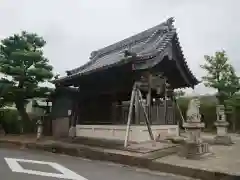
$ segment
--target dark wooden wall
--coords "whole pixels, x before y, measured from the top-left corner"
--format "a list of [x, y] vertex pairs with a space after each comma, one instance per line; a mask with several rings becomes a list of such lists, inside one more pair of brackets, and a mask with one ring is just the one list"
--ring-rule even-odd
[[[127, 122], [129, 107], [129, 101], [118, 103], [114, 103], [109, 100], [111, 99], [104, 98], [100, 98], [98, 99], [94, 99], [83, 102], [81, 107], [79, 108], [80, 113], [79, 114], [78, 124], [113, 124], [117, 125], [126, 124]], [[156, 103], [158, 102], [153, 103], [151, 110], [151, 122], [152, 124], [161, 125], [173, 125], [177, 124], [175, 117], [175, 109], [174, 105], [171, 101], [167, 101], [167, 109], [166, 120], [165, 117], [165, 108], [164, 101], [159, 101], [161, 102]], [[135, 114], [133, 114], [132, 120], [132, 124], [145, 124], [144, 115], [143, 110], [139, 111], [139, 122], [135, 122]]]
[[58, 96], [53, 102], [52, 107], [51, 118], [54, 119], [63, 117], [67, 117], [68, 115], [68, 110], [72, 109], [73, 100], [68, 96]]
[[78, 123], [81, 124], [111, 124], [111, 105], [112, 103], [108, 96], [100, 96], [96, 98], [89, 98], [84, 100], [79, 103], [79, 107], [78, 114], [79, 115], [78, 119]]
[[[171, 101], [167, 101], [167, 109], [166, 120], [165, 117], [164, 113], [165, 111], [165, 107], [163, 102], [155, 103], [153, 103], [151, 110], [151, 124], [160, 125], [176, 125], [177, 123], [175, 116], [175, 112], [176, 110], [174, 105]], [[120, 119], [122, 119], [122, 123], [126, 124], [127, 122], [129, 107], [129, 102], [128, 104], [127, 102], [123, 104], [121, 110]], [[135, 120], [135, 115], [133, 115], [133, 124], [145, 124], [144, 116], [144, 112], [142, 111], [143, 110], [139, 111], [139, 119], [140, 123], [136, 123]]]

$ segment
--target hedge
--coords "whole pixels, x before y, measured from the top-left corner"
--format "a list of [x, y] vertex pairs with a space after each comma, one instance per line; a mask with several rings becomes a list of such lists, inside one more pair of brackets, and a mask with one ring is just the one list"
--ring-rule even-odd
[[[0, 111], [1, 113], [0, 118], [0, 122], [6, 133], [13, 134], [17, 134], [21, 133], [22, 126], [24, 130], [24, 133], [35, 133], [36, 131], [36, 124], [34, 120], [30, 122], [25, 122], [18, 120], [18, 115], [19, 117], [17, 110], [8, 109], [4, 109]], [[205, 101], [201, 101], [200, 112], [203, 116], [202, 120], [205, 124], [206, 130], [211, 130], [211, 131], [215, 129], [214, 123], [216, 120], [216, 104], [211, 102], [212, 103], [209, 103]], [[188, 105], [190, 99], [188, 98], [179, 98], [177, 101], [178, 104], [185, 119], [186, 119], [186, 113]], [[240, 118], [240, 111], [236, 111], [236, 130], [240, 130], [240, 121], [237, 120]], [[230, 131], [232, 128], [232, 124], [231, 120], [234, 119], [230, 116], [227, 116], [227, 120], [229, 121], [230, 125]], [[181, 119], [179, 112], [180, 111], [177, 111], [176, 116], [177, 119]]]
[[1, 109], [1, 111], [0, 122], [5, 132], [5, 133], [10, 134], [20, 134], [22, 131], [23, 128], [24, 133], [31, 133], [35, 132], [36, 126], [34, 121], [29, 122], [25, 122], [18, 119], [19, 115], [17, 110], [11, 109]]
[[[201, 113], [203, 117], [202, 120], [205, 124], [205, 130], [214, 130], [215, 128], [214, 123], [216, 120], [216, 104], [212, 102], [209, 103], [205, 101], [201, 101], [200, 99], [201, 104], [200, 107], [200, 113]], [[179, 98], [177, 101], [178, 104], [184, 117], [185, 120], [186, 118], [186, 113], [188, 105], [190, 99], [188, 98]], [[236, 111], [236, 116], [235, 120], [236, 126], [236, 130], [240, 130], [240, 121], [237, 120], [240, 118], [240, 111]], [[233, 119], [231, 115], [226, 115], [227, 119], [227, 120], [230, 124], [229, 129], [231, 132], [232, 128], [232, 121]], [[177, 119], [181, 119], [179, 112], [177, 112], [176, 117]]]

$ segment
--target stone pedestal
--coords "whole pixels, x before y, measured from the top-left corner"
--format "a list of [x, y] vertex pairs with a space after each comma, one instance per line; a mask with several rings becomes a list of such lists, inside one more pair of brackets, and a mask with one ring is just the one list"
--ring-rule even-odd
[[188, 106], [187, 114], [187, 118], [185, 123], [183, 123], [183, 127], [187, 130], [188, 136], [183, 145], [182, 144], [182, 148], [181, 155], [189, 159], [199, 159], [203, 157], [205, 157], [205, 155], [209, 154], [209, 147], [207, 143], [203, 143], [201, 137], [201, 133], [202, 127], [203, 129], [205, 125], [201, 121], [201, 115], [199, 111], [200, 106], [200, 102], [199, 99], [195, 98], [196, 99], [191, 99]]
[[205, 157], [210, 154], [209, 147], [210, 146], [206, 143], [194, 143], [186, 142], [181, 151], [181, 156], [184, 157], [188, 159], [201, 159]]
[[227, 131], [229, 124], [227, 121], [217, 121], [216, 120], [215, 125], [217, 129], [217, 135], [214, 139], [214, 143], [216, 144], [223, 145], [232, 145], [233, 143], [231, 137], [229, 136]]
[[185, 123], [184, 122], [183, 127], [187, 129], [188, 135], [188, 136], [185, 142], [182, 147], [180, 154], [182, 156], [189, 159], [199, 159], [204, 157], [211, 152], [209, 150], [209, 146], [207, 143], [203, 143], [201, 137], [201, 129], [204, 128], [204, 123], [198, 122], [188, 122], [190, 123]]

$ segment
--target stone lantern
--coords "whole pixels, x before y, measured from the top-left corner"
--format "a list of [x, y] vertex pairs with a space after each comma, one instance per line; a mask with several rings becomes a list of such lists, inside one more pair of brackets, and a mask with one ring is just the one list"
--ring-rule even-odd
[[200, 103], [199, 99], [195, 98], [196, 99], [192, 99], [189, 103], [187, 113], [187, 117], [186, 122], [183, 123], [183, 127], [186, 128], [188, 135], [188, 137], [182, 147], [181, 155], [187, 158], [192, 159], [196, 159], [200, 158], [204, 155], [209, 153], [209, 148], [208, 144], [203, 142], [201, 136], [201, 129], [205, 126], [203, 122], [201, 122], [201, 116], [199, 112], [200, 104]]
[[217, 115], [217, 119], [215, 123], [214, 123], [217, 129], [217, 135], [214, 140], [215, 144], [228, 145], [234, 144], [233, 143], [230, 136], [229, 136], [227, 131], [229, 124], [226, 120], [225, 109], [224, 105], [217, 105], [216, 110]]

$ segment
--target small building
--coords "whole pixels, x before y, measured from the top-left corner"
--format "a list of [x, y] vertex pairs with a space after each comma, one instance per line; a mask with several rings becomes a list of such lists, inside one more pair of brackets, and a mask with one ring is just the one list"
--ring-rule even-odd
[[26, 111], [31, 118], [39, 118], [46, 115], [49, 108], [49, 111], [51, 111], [52, 102], [48, 102], [50, 101], [46, 98], [34, 98], [29, 100], [28, 101], [28, 102], [25, 107], [26, 107]]
[[[56, 86], [56, 91], [53, 98], [52, 116], [55, 121], [55, 129], [58, 130], [59, 135], [67, 135], [70, 125], [76, 126], [76, 136], [117, 140], [125, 140], [128, 120], [132, 115], [131, 125], [129, 131], [129, 141], [136, 142], [140, 142], [149, 140], [149, 130], [145, 123], [149, 122], [154, 138], [161, 137], [165, 137], [169, 135], [178, 135], [178, 129], [177, 120], [175, 117], [176, 107], [172, 91], [178, 88], [193, 87], [199, 83], [188, 67], [181, 48], [176, 30], [173, 24], [173, 18], [169, 18], [168, 20], [156, 26], [116, 43], [91, 53], [90, 60], [84, 65], [68, 71], [66, 76], [58, 78], [54, 82]], [[135, 99], [136, 103], [132, 106], [131, 99], [135, 83], [138, 84], [143, 100]], [[133, 107], [133, 113], [129, 115], [131, 107]], [[148, 111], [146, 117], [144, 109]]]
[[[52, 103], [47, 100], [49, 99], [45, 98], [35, 98], [31, 99], [27, 99], [27, 102], [25, 106], [27, 114], [31, 117], [29, 118], [40, 118], [41, 116], [45, 116], [48, 109], [49, 109], [50, 112], [51, 110]], [[14, 103], [10, 105], [6, 105], [1, 108], [2, 109], [17, 110], [17, 109]]]

